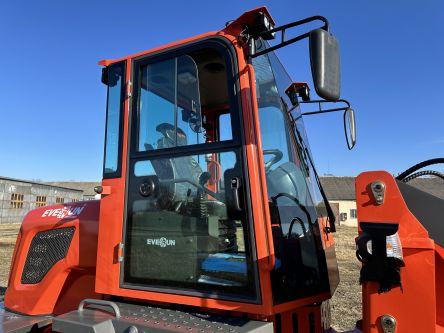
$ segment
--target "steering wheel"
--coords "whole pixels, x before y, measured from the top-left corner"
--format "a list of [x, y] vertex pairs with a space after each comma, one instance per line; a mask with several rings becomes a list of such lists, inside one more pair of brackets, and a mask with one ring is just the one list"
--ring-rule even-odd
[[283, 153], [278, 149], [270, 149], [266, 150], [263, 150], [263, 154], [266, 155], [275, 155], [269, 161], [265, 163], [265, 172], [269, 172], [271, 168], [271, 166], [278, 162], [282, 159], [283, 155]]

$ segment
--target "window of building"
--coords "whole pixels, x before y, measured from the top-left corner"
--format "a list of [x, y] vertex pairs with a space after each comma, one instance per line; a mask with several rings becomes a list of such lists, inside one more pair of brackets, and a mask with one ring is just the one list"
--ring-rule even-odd
[[24, 200], [24, 194], [14, 193], [12, 193], [11, 196], [11, 208], [19, 209], [23, 208]]
[[350, 209], [350, 218], [357, 218], [357, 209]]
[[81, 200], [74, 198], [70, 201], [73, 202], [78, 202]]
[[56, 203], [59, 204], [63, 204], [64, 202], [64, 198], [60, 197], [56, 197]]
[[36, 196], [36, 207], [41, 207], [46, 205], [46, 196]]

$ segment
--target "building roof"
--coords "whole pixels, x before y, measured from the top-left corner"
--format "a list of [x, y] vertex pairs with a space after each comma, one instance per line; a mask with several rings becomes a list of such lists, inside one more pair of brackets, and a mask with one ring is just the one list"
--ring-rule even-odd
[[341, 177], [330, 176], [326, 177], [320, 177], [320, 181], [328, 199], [331, 200], [355, 200], [355, 177]]
[[34, 184], [42, 186], [49, 186], [58, 188], [66, 190], [77, 191], [79, 192], [83, 190], [80, 189], [75, 187], [71, 187], [63, 185], [63, 183], [53, 184], [49, 183], [45, 183], [37, 181], [28, 180], [20, 179], [13, 178], [0, 176], [0, 180], [3, 180], [17, 182], [29, 184]]
[[[320, 181], [329, 200], [355, 200], [355, 177], [341, 177], [329, 176], [327, 177], [320, 177]], [[433, 195], [444, 200], [444, 182], [442, 179], [434, 177], [425, 177], [423, 178], [417, 178], [407, 183], [412, 186], [418, 189]]]
[[94, 191], [94, 187], [101, 185], [101, 182], [77, 182], [73, 181], [69, 182], [63, 181], [59, 181], [61, 182], [49, 182], [45, 183], [54, 186], [59, 186], [76, 189], [82, 191], [83, 191], [83, 195], [88, 196], [93, 196], [97, 194]]

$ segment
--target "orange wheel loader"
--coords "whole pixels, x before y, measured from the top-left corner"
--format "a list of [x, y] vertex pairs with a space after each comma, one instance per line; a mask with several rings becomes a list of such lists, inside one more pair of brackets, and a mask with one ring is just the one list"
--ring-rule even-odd
[[[324, 17], [316, 16], [277, 27], [266, 7], [261, 7], [245, 13], [222, 29], [115, 60], [102, 60], [102, 82], [107, 86], [106, 126], [102, 185], [95, 188], [101, 200], [60, 204], [33, 209], [24, 219], [16, 242], [4, 304], [0, 308], [0, 332], [63, 332], [126, 333], [189, 332], [310, 333], [331, 332], [329, 302], [339, 281], [334, 245], [335, 217], [319, 181], [304, 128], [303, 115], [342, 111], [348, 147], [353, 148], [356, 139], [354, 113], [348, 101], [340, 99], [339, 45]], [[357, 256], [362, 263], [363, 315], [354, 332], [444, 332], [444, 243], [443, 201], [411, 188], [403, 176], [398, 180], [384, 172], [367, 172], [357, 178], [356, 185], [359, 225]], [[309, 85], [292, 81], [273, 51], [308, 38], [313, 84], [319, 99], [311, 99]], [[289, 39], [286, 31], [307, 25], [319, 27]], [[319, 111], [302, 113], [300, 106], [304, 104], [319, 105]], [[339, 103], [340, 107], [320, 108], [325, 103]]]

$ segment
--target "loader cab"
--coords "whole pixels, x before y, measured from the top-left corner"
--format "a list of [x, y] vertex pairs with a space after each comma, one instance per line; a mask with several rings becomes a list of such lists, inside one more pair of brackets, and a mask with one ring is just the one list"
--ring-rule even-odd
[[[212, 34], [106, 64], [103, 80], [108, 85], [107, 119], [103, 188], [100, 217], [96, 291], [104, 294], [134, 299], [230, 310], [264, 315], [288, 309], [289, 304], [305, 305], [323, 301], [330, 297], [336, 286], [335, 260], [327, 259], [322, 223], [327, 214], [309, 160], [310, 152], [299, 108], [293, 106], [284, 91], [292, 82], [276, 55], [272, 52], [250, 59], [246, 48], [236, 42], [240, 27], [233, 24], [225, 29], [224, 36]], [[255, 48], [259, 52], [269, 47], [265, 40], [258, 37]]]

